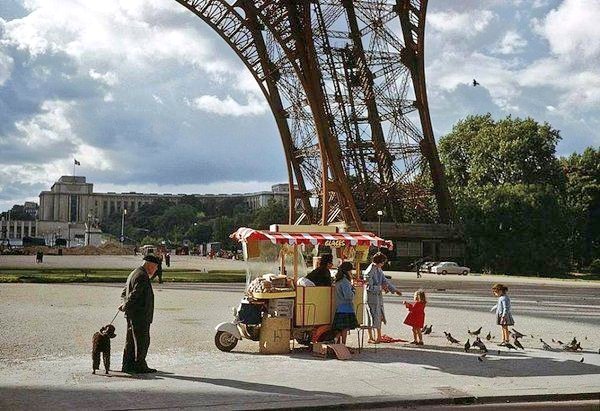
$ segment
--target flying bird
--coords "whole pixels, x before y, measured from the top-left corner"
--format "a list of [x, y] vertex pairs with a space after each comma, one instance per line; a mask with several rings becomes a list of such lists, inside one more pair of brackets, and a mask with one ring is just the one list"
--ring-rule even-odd
[[427, 329], [427, 325], [425, 325], [421, 330], [421, 332], [425, 332]]
[[472, 84], [474, 87], [480, 85], [480, 83], [475, 80], [477, 79], [473, 79]]
[[472, 331], [468, 330], [468, 334], [475, 336], [478, 336], [480, 334], [482, 327], [478, 327], [480, 328], [474, 331]]
[[514, 345], [519, 348], [523, 350], [524, 350], [524, 348], [517, 338], [515, 338], [514, 341]]
[[488, 332], [487, 337], [486, 335], [486, 340], [490, 341], [492, 338], [491, 332]]
[[464, 351], [467, 352], [468, 352], [471, 346], [469, 338], [466, 343], [464, 345]]
[[429, 325], [429, 327], [426, 326], [424, 331], [423, 332], [424, 335], [428, 335], [431, 334], [432, 330], [432, 325]]

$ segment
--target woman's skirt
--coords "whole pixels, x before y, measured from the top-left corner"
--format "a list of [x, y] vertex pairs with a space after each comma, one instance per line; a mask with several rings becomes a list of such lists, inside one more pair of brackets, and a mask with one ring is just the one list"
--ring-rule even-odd
[[359, 326], [355, 313], [344, 313], [336, 312], [334, 318], [332, 325], [332, 330], [343, 330], [354, 329]]
[[514, 324], [514, 320], [511, 313], [509, 313], [504, 317], [497, 315], [497, 324], [500, 325], [513, 326]]

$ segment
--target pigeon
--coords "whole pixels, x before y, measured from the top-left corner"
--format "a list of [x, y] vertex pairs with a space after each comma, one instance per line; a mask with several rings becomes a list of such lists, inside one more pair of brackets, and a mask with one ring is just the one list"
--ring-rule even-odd
[[544, 350], [552, 350], [552, 349], [547, 343], [543, 341], [544, 340], [540, 338], [540, 342], [542, 343], [542, 346]]
[[421, 333], [422, 331], [424, 333], [427, 329], [427, 325], [426, 325], [421, 329]]
[[572, 340], [571, 343], [564, 345], [563, 348], [565, 350], [571, 351], [575, 351], [582, 350], [581, 344], [574, 339], [575, 343]]
[[485, 353], [488, 351], [486, 346], [485, 345], [478, 336], [474, 342], [473, 341], [473, 346], [478, 348]]
[[513, 328], [512, 327], [513, 336], [518, 339], [519, 338], [525, 337], [525, 335], [519, 332]]
[[432, 325], [429, 325], [429, 327], [426, 326], [424, 331], [423, 332], [424, 335], [428, 335], [431, 334], [432, 330]]
[[490, 341], [492, 338], [491, 332], [488, 332], [487, 337], [486, 335], [486, 340]]
[[469, 338], [465, 344], [464, 343], [464, 348], [465, 352], [468, 352], [471, 346]]
[[584, 357], [582, 357], [579, 362], [582, 363], [584, 362]]
[[514, 345], [519, 348], [523, 350], [524, 350], [524, 348], [517, 338], [515, 338], [514, 341]]
[[480, 328], [474, 331], [472, 331], [468, 330], [468, 334], [475, 336], [478, 336], [480, 334], [482, 327], [478, 327]]
[[570, 344], [570, 345], [574, 346], [578, 343], [575, 337], [574, 337]]
[[444, 333], [446, 336], [447, 340], [451, 343], [460, 343], [460, 341], [455, 339], [450, 333], [448, 333], [444, 332]]
[[477, 79], [473, 79], [472, 84], [474, 87], [480, 85], [480, 83], [475, 80]]
[[505, 344], [505, 348], [506, 346], [510, 351], [510, 349], [517, 350], [510, 342], [508, 342]]

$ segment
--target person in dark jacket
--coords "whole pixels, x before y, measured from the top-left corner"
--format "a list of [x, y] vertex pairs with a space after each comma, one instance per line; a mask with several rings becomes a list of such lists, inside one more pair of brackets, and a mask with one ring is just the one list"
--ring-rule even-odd
[[162, 256], [158, 256], [159, 262], [156, 272], [152, 275], [150, 276], [150, 280], [153, 280], [156, 276], [158, 279], [159, 284], [162, 284], [163, 281], [162, 278], [163, 271], [162, 266]]
[[133, 271], [129, 275], [121, 296], [123, 302], [118, 310], [124, 311], [127, 322], [126, 342], [123, 356], [122, 371], [129, 373], [151, 373], [157, 370], [147, 367], [146, 358], [150, 342], [150, 326], [153, 320], [154, 302], [154, 296], [150, 278], [157, 270], [160, 260], [157, 256], [148, 255], [143, 258], [144, 264]]
[[309, 273], [306, 277], [309, 280], [313, 282], [315, 286], [332, 286], [332, 279], [331, 275], [330, 270], [333, 266], [333, 256], [330, 254], [323, 254], [318, 267]]

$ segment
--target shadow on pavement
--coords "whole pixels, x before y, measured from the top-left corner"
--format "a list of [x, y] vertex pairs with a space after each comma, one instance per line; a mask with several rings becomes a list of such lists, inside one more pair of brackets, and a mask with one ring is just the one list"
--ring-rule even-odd
[[[532, 357], [523, 352], [511, 352], [501, 351], [498, 356], [497, 350], [490, 350], [486, 357], [481, 361], [478, 360], [479, 352], [466, 353], [457, 347], [424, 346], [423, 348], [396, 348], [379, 346], [375, 348], [367, 347], [353, 357], [352, 362], [356, 362], [403, 365], [408, 364], [421, 366], [425, 369], [438, 371], [448, 374], [490, 378], [499, 377], [523, 377], [585, 375], [600, 375], [600, 366], [579, 362], [580, 356], [567, 360], [545, 357]], [[297, 352], [293, 355], [306, 359], [323, 360], [308, 353]]]

